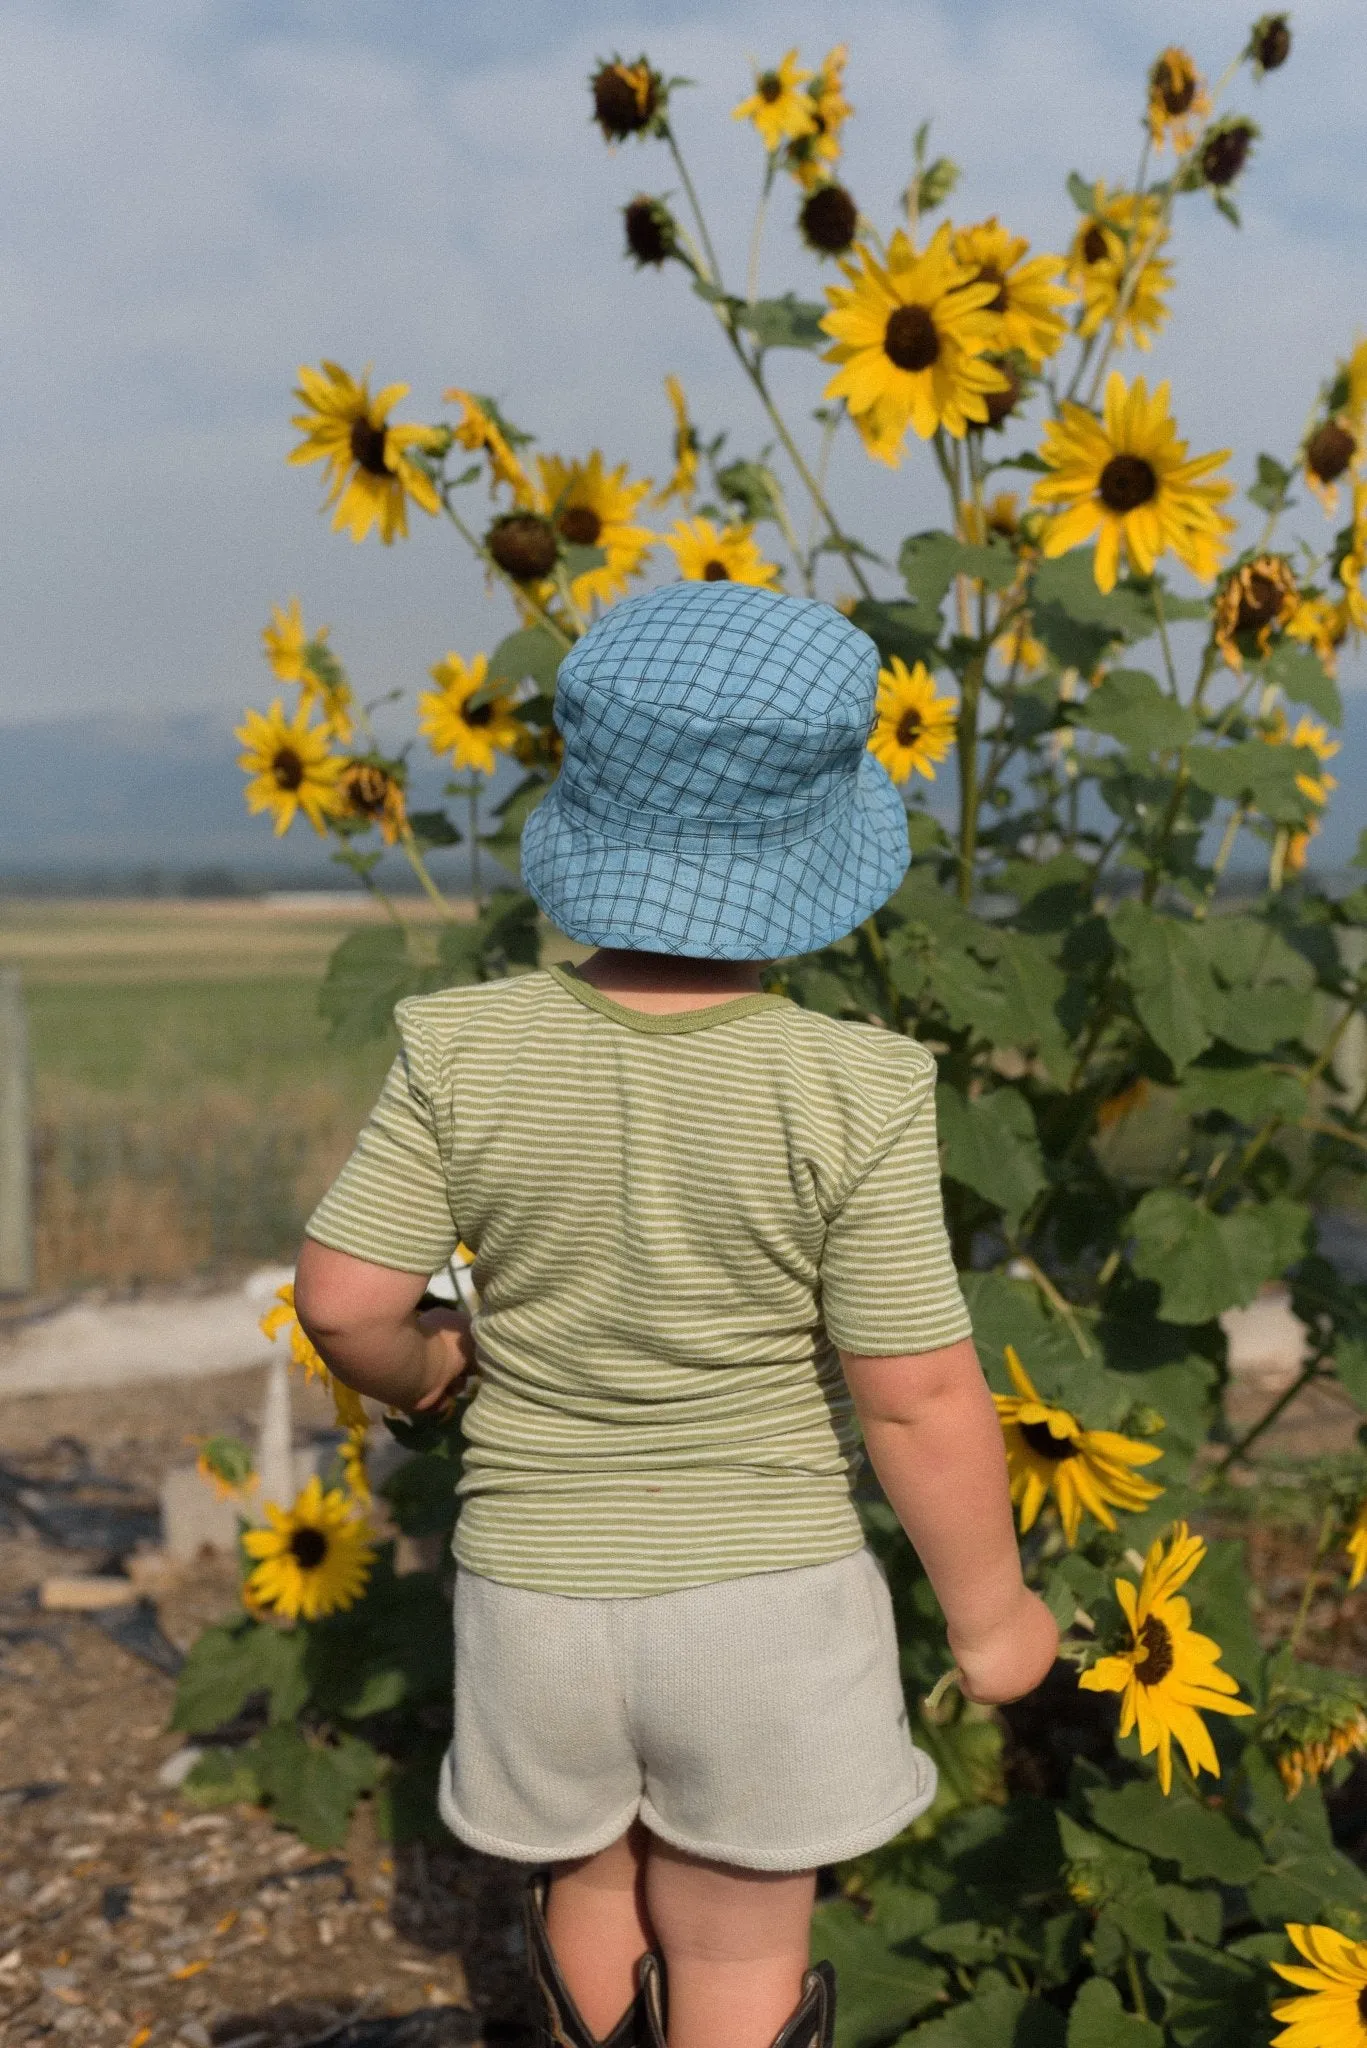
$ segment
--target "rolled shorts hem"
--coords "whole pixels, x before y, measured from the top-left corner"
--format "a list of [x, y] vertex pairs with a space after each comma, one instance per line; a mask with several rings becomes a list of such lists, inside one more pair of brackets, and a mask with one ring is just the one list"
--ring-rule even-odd
[[639, 1816], [648, 1831], [671, 1846], [697, 1858], [764, 1872], [814, 1870], [851, 1859], [889, 1841], [928, 1809], [935, 1797], [934, 1781], [927, 1789], [883, 1819], [840, 1839], [809, 1842], [796, 1846], [766, 1844], [742, 1846], [694, 1840], [665, 1822], [644, 1795], [639, 1806]]
[[516, 1862], [538, 1865], [578, 1860], [598, 1853], [620, 1838], [637, 1817], [641, 1803], [638, 1798], [614, 1821], [581, 1837], [547, 1846], [532, 1847], [493, 1835], [469, 1822], [461, 1812], [450, 1790], [448, 1774], [444, 1770], [439, 1795], [439, 1810], [446, 1825], [459, 1840], [480, 1852]]

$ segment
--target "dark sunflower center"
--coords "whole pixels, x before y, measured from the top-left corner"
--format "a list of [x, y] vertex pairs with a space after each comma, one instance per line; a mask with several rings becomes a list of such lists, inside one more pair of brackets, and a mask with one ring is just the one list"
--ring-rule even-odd
[[1118, 514], [1126, 514], [1149, 502], [1156, 494], [1159, 481], [1151, 464], [1143, 458], [1132, 454], [1118, 454], [1108, 461], [1101, 473], [1099, 491], [1102, 501], [1108, 509]]
[[385, 476], [390, 473], [386, 460], [386, 430], [363, 418], [353, 424], [350, 435], [350, 445], [352, 456], [361, 469], [372, 475]]
[[306, 1571], [317, 1569], [323, 1562], [328, 1552], [328, 1541], [323, 1532], [313, 1527], [296, 1528], [290, 1538], [289, 1551], [301, 1569]]
[[1099, 224], [1094, 223], [1087, 231], [1081, 245], [1084, 259], [1090, 265], [1105, 260], [1109, 252], [1106, 235]]
[[1281, 608], [1282, 590], [1278, 583], [1268, 575], [1253, 570], [1247, 577], [1241, 590], [1237, 630], [1253, 629], [1276, 619]]
[[1322, 425], [1311, 438], [1306, 446], [1306, 461], [1313, 474], [1326, 484], [1333, 482], [1347, 469], [1357, 450], [1356, 439], [1350, 431], [1338, 422], [1331, 420]]
[[369, 766], [359, 766], [352, 771], [347, 781], [347, 795], [353, 807], [368, 814], [377, 813], [384, 809], [388, 788], [388, 778], [382, 770]]
[[1032, 1422], [1019, 1424], [1021, 1434], [1028, 1446], [1039, 1455], [1055, 1462], [1063, 1462], [1078, 1455], [1079, 1451], [1075, 1440], [1055, 1436], [1047, 1424], [1042, 1422]]
[[999, 313], [1005, 311], [1007, 304], [1005, 282], [1001, 272], [996, 266], [988, 264], [979, 267], [976, 283], [994, 283], [997, 288], [995, 296], [986, 303], [982, 310]]
[[292, 792], [299, 789], [305, 778], [304, 762], [293, 748], [286, 746], [277, 751], [271, 764], [273, 777], [278, 787], [283, 791]]
[[572, 505], [565, 508], [558, 520], [559, 530], [566, 541], [573, 545], [592, 546], [597, 542], [602, 530], [601, 516], [589, 505]]
[[1145, 1654], [1135, 1665], [1136, 1677], [1146, 1686], [1158, 1685], [1172, 1671], [1175, 1660], [1171, 1634], [1166, 1625], [1154, 1615], [1148, 1615], [1139, 1630], [1137, 1647]]
[[480, 728], [490, 725], [493, 714], [493, 703], [487, 701], [482, 704], [472, 706], [467, 702], [461, 709], [462, 720], [469, 727]]
[[1359, 2018], [1365, 2030], [1367, 2030], [1367, 1985], [1357, 1994], [1356, 2005]]
[[926, 307], [916, 304], [897, 306], [889, 317], [885, 328], [884, 351], [895, 366], [909, 372], [921, 372], [933, 366], [940, 354], [940, 340], [932, 315]]
[[702, 574], [702, 580], [712, 582], [724, 580], [731, 580], [729, 571], [719, 559], [713, 558], [705, 564]]
[[903, 715], [896, 730], [896, 738], [899, 744], [906, 747], [914, 747], [922, 733], [924, 721], [920, 712], [914, 708], [909, 708]]
[[1190, 107], [1195, 96], [1196, 80], [1194, 75], [1185, 74], [1169, 64], [1165, 63], [1159, 66], [1155, 82], [1165, 110], [1169, 116], [1176, 117], [1185, 113]]
[[777, 73], [771, 71], [763, 75], [759, 82], [758, 89], [759, 95], [766, 103], [773, 104], [779, 100], [783, 92], [782, 80]]

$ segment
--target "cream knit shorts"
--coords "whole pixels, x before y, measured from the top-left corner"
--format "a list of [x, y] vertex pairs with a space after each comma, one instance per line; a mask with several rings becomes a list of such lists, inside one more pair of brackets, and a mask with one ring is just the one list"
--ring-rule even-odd
[[799, 1870], [841, 1861], [890, 1839], [931, 1804], [937, 1780], [933, 1763], [910, 1742], [889, 1591], [880, 1567], [866, 1548], [828, 1564], [762, 1574], [647, 1597], [572, 1598], [516, 1588], [460, 1570], [455, 1593], [456, 1668], [454, 1736], [442, 1768], [439, 1805], [452, 1832], [478, 1850], [518, 1861], [543, 1864], [590, 1855], [618, 1838], [638, 1815], [654, 1836], [701, 1857], [761, 1870]]

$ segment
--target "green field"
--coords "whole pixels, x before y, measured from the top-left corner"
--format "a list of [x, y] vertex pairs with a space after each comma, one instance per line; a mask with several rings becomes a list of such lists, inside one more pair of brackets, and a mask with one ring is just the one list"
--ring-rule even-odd
[[394, 1053], [393, 1035], [355, 1049], [334, 1046], [316, 1005], [327, 957], [339, 938], [375, 913], [342, 905], [0, 899], [0, 963], [19, 967], [29, 1016], [34, 1092], [38, 1211], [38, 1284], [44, 1294], [97, 1283], [117, 1287], [227, 1275], [264, 1260], [290, 1259], [308, 1211], [344, 1159]]

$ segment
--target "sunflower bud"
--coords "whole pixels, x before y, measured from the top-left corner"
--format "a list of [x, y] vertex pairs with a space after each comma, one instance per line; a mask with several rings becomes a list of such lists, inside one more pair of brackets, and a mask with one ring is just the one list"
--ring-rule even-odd
[[623, 210], [627, 253], [635, 259], [638, 267], [658, 267], [678, 254], [677, 229], [672, 215], [663, 201], [639, 193]]
[[662, 79], [643, 55], [632, 65], [617, 59], [602, 63], [590, 81], [594, 104], [594, 115], [607, 141], [611, 143], [647, 130], [664, 107], [665, 96]]
[[1260, 132], [1254, 124], [1244, 117], [1234, 116], [1214, 126], [1203, 140], [1199, 161], [1200, 174], [1204, 184], [1218, 188], [1228, 187], [1245, 167], [1251, 147]]
[[1357, 453], [1357, 441], [1352, 432], [1338, 420], [1331, 419], [1323, 423], [1310, 437], [1305, 446], [1305, 459], [1307, 467], [1313, 476], [1326, 485], [1334, 483], [1347, 469]]
[[820, 254], [841, 255], [852, 246], [857, 231], [858, 209], [850, 193], [837, 182], [820, 186], [808, 195], [799, 212], [799, 228], [808, 246]]
[[554, 529], [548, 520], [530, 511], [508, 513], [495, 521], [486, 534], [485, 544], [496, 565], [518, 583], [535, 583], [547, 577], [554, 568], [559, 552]]
[[1270, 14], [1259, 18], [1253, 26], [1246, 54], [1253, 64], [1258, 75], [1280, 68], [1289, 56], [1292, 40], [1288, 17], [1284, 14]]

